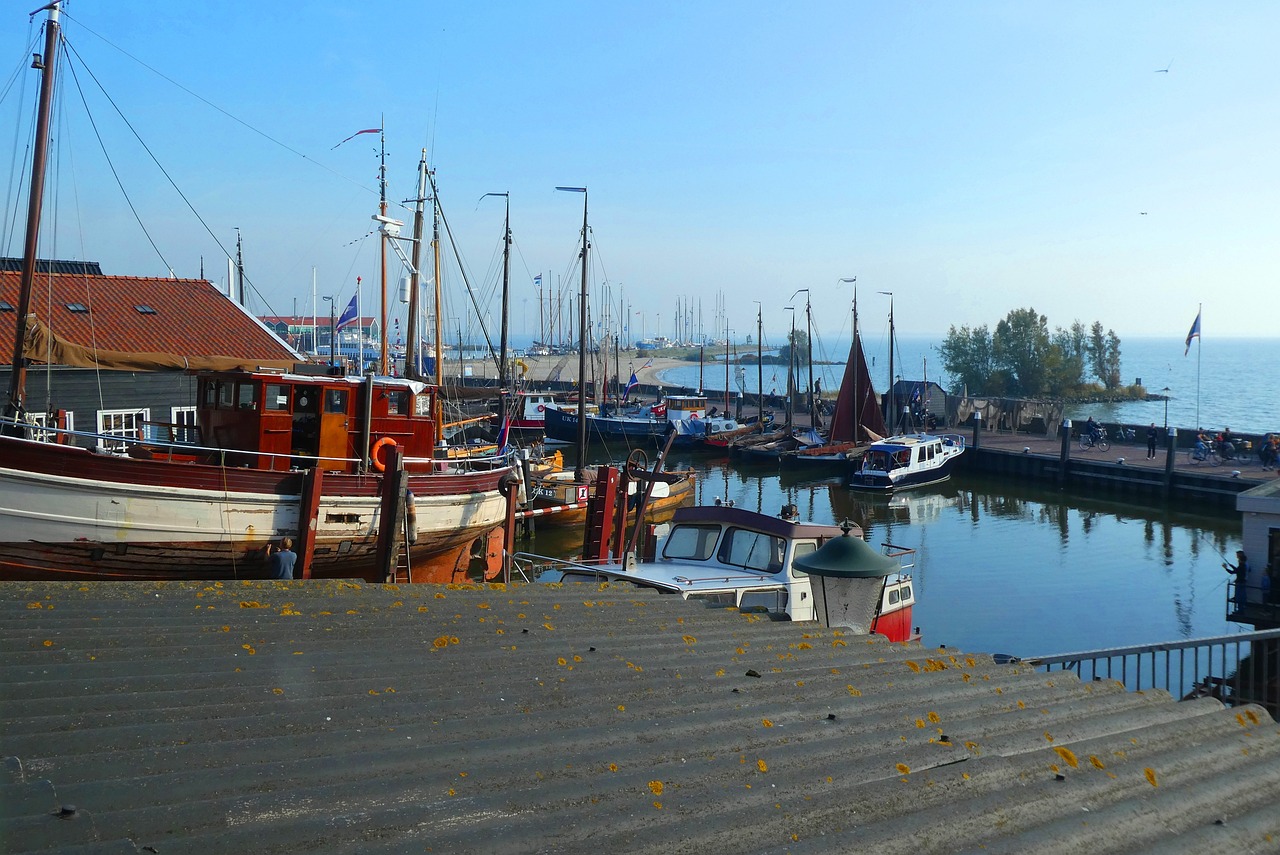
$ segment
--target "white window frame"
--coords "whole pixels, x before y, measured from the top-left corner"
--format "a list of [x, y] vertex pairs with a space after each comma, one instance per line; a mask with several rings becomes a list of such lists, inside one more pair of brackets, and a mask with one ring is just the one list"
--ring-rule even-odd
[[142, 422], [150, 421], [150, 407], [141, 409], [101, 410], [97, 412], [97, 432], [101, 437], [100, 441], [103, 446], [112, 451], [126, 451], [132, 443], [123, 441], [114, 442], [106, 438], [113, 436], [136, 440], [138, 436], [138, 430], [143, 427]]
[[[38, 413], [28, 412], [25, 418], [38, 429], [32, 431], [32, 438], [38, 441], [52, 443], [58, 443], [58, 435], [56, 431], [44, 429], [50, 425], [50, 414], [42, 412]], [[66, 431], [74, 431], [74, 419], [73, 412], [66, 411]]]
[[[172, 406], [170, 422], [175, 425], [180, 425], [184, 427], [197, 428], [197, 406]], [[196, 445], [197, 430], [189, 431], [176, 431], [175, 444], [183, 444]]]

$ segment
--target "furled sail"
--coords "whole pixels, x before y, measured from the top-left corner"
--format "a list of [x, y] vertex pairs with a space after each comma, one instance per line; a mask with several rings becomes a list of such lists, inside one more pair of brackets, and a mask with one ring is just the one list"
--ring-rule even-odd
[[166, 353], [101, 350], [83, 346], [63, 339], [32, 314], [28, 316], [23, 349], [24, 357], [38, 363], [113, 370], [156, 371], [177, 370], [253, 370], [257, 368], [291, 369], [297, 360], [269, 360], [224, 356], [190, 356]]

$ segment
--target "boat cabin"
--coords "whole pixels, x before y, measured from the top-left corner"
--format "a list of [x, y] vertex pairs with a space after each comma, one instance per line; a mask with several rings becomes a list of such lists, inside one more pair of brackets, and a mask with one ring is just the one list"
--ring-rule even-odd
[[672, 422], [689, 419], [702, 419], [706, 417], [707, 407], [707, 397], [701, 396], [669, 395], [665, 400], [667, 408], [666, 413], [668, 420]]
[[438, 429], [433, 415], [436, 387], [416, 381], [389, 377], [350, 377], [327, 366], [298, 365], [290, 372], [272, 370], [213, 372], [199, 374], [196, 418], [202, 445], [226, 451], [245, 452], [243, 463], [257, 468], [281, 470], [313, 467], [317, 458], [326, 471], [351, 473], [382, 468], [384, 448], [393, 442], [406, 457], [406, 469], [430, 468]]

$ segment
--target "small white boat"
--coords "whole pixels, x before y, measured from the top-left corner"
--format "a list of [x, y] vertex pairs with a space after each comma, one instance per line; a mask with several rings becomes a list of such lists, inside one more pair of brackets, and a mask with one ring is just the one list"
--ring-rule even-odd
[[892, 436], [873, 443], [855, 464], [849, 478], [850, 489], [885, 493], [938, 483], [948, 479], [956, 462], [965, 449], [965, 438], [959, 434], [920, 434]]
[[[539, 581], [630, 583], [725, 607], [763, 611], [780, 618], [826, 623], [838, 612], [842, 619], [834, 625], [847, 625], [857, 631], [879, 633], [896, 642], [918, 637], [910, 621], [915, 594], [908, 571], [914, 551], [885, 544], [886, 554], [880, 554], [866, 544], [856, 526], [841, 527], [788, 520], [725, 505], [682, 508], [675, 512], [669, 530], [648, 560], [591, 564], [528, 554], [517, 554], [514, 561], [528, 576], [536, 573]], [[827, 577], [855, 578], [862, 591], [862, 605], [836, 610]]]

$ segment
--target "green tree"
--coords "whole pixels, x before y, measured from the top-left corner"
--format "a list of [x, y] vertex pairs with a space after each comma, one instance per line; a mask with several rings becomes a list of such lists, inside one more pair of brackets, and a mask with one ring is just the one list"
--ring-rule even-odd
[[1121, 386], [1121, 365], [1120, 340], [1113, 330], [1109, 329], [1107, 332], [1104, 383], [1109, 390], [1115, 390]]
[[795, 350], [797, 365], [808, 365], [809, 340], [808, 333], [802, 329], [797, 329], [788, 333], [788, 343], [779, 348], [778, 355], [783, 363], [789, 362], [791, 350]]
[[1087, 347], [1088, 361], [1091, 375], [1101, 383], [1106, 384], [1107, 346], [1103, 326], [1099, 321], [1095, 321], [1091, 327]]
[[953, 391], [960, 392], [967, 390], [972, 393], [993, 394], [992, 383], [995, 366], [991, 335], [986, 325], [972, 328], [951, 326], [945, 340], [939, 348], [943, 369], [954, 378]]
[[1045, 391], [1049, 353], [1051, 346], [1046, 317], [1037, 314], [1033, 308], [1011, 310], [1006, 318], [998, 323], [992, 338], [994, 355], [997, 366], [1007, 370], [1013, 382], [1012, 394], [1026, 396], [1041, 394]]

